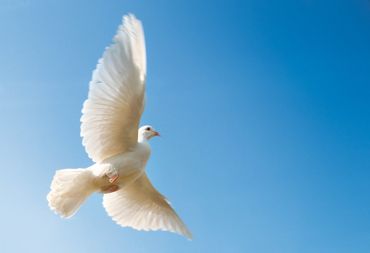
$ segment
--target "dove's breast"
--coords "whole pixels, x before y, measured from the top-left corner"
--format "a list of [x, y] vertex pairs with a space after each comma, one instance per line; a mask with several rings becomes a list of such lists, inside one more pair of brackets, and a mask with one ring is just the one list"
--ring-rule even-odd
[[105, 186], [110, 184], [108, 181], [107, 177], [104, 177], [106, 171], [112, 168], [116, 170], [119, 175], [119, 177], [116, 183], [120, 188], [134, 180], [140, 176], [143, 171], [144, 173], [146, 164], [150, 156], [151, 151], [150, 147], [148, 143], [138, 143], [132, 151], [124, 153], [119, 154], [105, 160], [103, 163], [94, 165], [94, 173], [98, 178], [99, 183], [99, 188], [105, 187]]
[[129, 152], [119, 154], [107, 159], [102, 163], [106, 164], [110, 164], [118, 170], [122, 170], [129, 169], [127, 170], [136, 169], [140, 169], [144, 168], [150, 156], [151, 150], [150, 151], [150, 146], [146, 143], [137, 143], [137, 145]]

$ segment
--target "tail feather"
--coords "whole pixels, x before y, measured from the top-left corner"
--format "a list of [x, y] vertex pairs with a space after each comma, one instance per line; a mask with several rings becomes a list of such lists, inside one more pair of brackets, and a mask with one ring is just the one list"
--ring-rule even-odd
[[62, 217], [68, 218], [74, 215], [77, 211], [81, 205], [86, 199], [90, 195], [94, 192], [93, 181], [93, 176], [90, 170], [86, 169], [64, 169], [62, 170], [58, 170], [55, 174], [51, 184], [51, 190], [47, 196], [47, 199], [49, 203], [49, 207]]

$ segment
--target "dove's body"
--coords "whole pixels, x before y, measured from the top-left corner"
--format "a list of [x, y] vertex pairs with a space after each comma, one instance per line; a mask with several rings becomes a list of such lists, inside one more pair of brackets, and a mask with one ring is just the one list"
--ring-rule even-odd
[[[94, 184], [97, 191], [101, 191], [103, 193], [107, 192], [107, 189], [113, 189], [118, 190], [133, 182], [145, 171], [145, 167], [148, 160], [150, 156], [151, 151], [149, 143], [147, 141], [139, 142], [137, 144], [131, 151], [119, 154], [109, 158], [100, 163], [95, 164], [87, 169], [91, 170], [94, 177]], [[118, 186], [117, 188], [110, 188], [113, 184], [109, 180], [108, 175], [113, 171], [119, 175], [117, 179], [113, 185]]]
[[139, 127], [140, 120], [145, 104], [146, 66], [145, 40], [141, 22], [132, 15], [123, 17], [123, 23], [119, 28], [111, 46], [107, 48], [94, 71], [89, 87], [89, 95], [83, 106], [81, 121], [81, 134], [86, 151], [95, 164], [86, 169], [65, 169], [56, 171], [55, 175], [51, 184], [51, 190], [47, 197], [50, 208], [63, 217], [71, 217], [94, 191], [104, 193], [103, 205], [109, 216], [121, 226], [128, 226], [140, 230], [163, 230], [178, 233], [190, 238], [191, 234], [165, 198], [152, 185], [145, 172], [145, 168], [151, 152], [148, 140], [160, 134], [150, 126]]

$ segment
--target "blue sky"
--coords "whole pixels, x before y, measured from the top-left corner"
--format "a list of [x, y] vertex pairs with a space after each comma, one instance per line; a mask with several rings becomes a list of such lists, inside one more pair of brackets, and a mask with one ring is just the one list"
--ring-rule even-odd
[[[0, 96], [0, 134], [2, 206], [0, 210], [0, 232], [2, 252], [90, 252], [170, 253], [177, 252], [330, 253], [369, 252], [370, 244], [370, 71], [370, 5], [368, 1], [319, 0], [173, 1], [112, 1], [0, 0], [0, 65], [1, 73]], [[167, 196], [194, 234], [193, 242], [166, 232], [146, 233], [120, 227], [112, 222], [101, 206], [101, 195], [93, 195], [73, 219], [63, 220], [49, 211], [45, 197], [55, 170], [67, 167], [86, 167], [91, 164], [81, 144], [79, 133], [79, 121], [82, 104], [86, 98], [91, 74], [105, 47], [109, 45], [124, 13], [132, 12], [143, 21], [148, 53], [147, 107], [141, 123], [154, 125], [164, 137], [152, 141], [152, 157], [148, 165], [148, 173], [155, 186]]]

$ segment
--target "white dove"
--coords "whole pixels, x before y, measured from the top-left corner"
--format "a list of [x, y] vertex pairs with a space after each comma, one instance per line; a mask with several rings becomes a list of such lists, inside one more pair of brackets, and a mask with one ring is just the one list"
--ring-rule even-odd
[[146, 73], [146, 55], [143, 29], [140, 21], [130, 14], [124, 17], [111, 46], [106, 49], [93, 74], [89, 87], [88, 99], [84, 102], [81, 120], [81, 134], [86, 151], [95, 164], [85, 169], [63, 169], [56, 172], [51, 184], [51, 190], [47, 196], [48, 203], [51, 209], [61, 216], [67, 218], [73, 216], [85, 200], [94, 192], [103, 192], [103, 206], [115, 222], [124, 227], [131, 227], [138, 230], [163, 230], [177, 233], [191, 239], [191, 234], [164, 196], [155, 189], [149, 180], [145, 171], [146, 164], [150, 156], [151, 150], [148, 142], [152, 137], [160, 135], [150, 125], [143, 126], [138, 129], [140, 118], [144, 108]]

